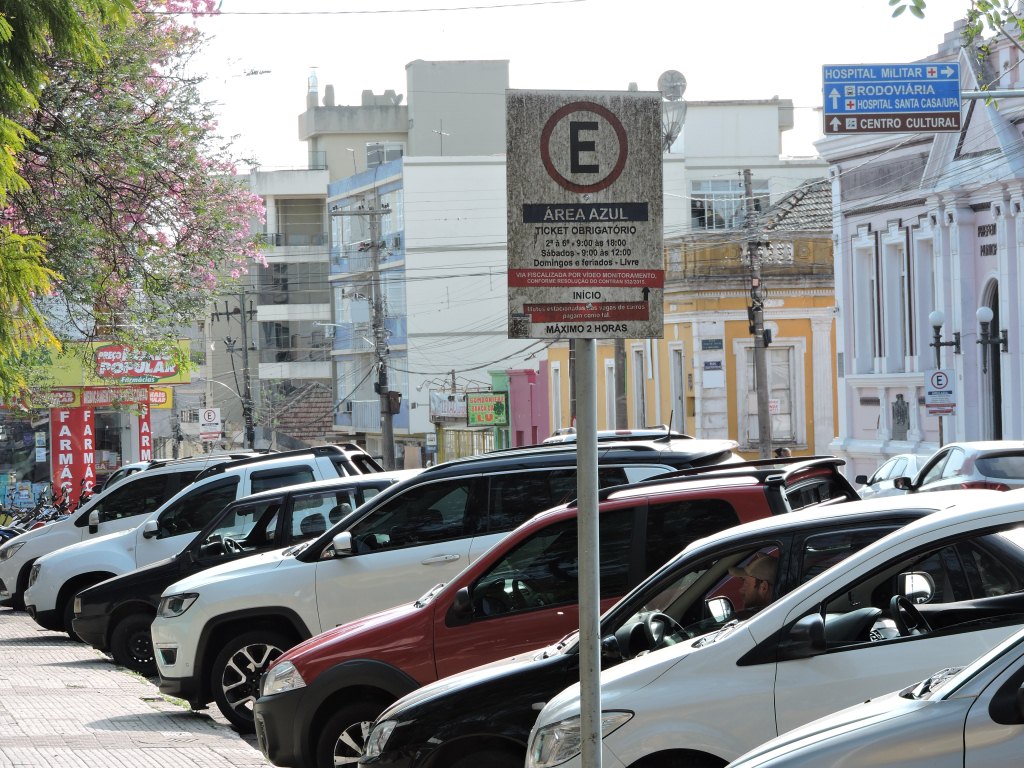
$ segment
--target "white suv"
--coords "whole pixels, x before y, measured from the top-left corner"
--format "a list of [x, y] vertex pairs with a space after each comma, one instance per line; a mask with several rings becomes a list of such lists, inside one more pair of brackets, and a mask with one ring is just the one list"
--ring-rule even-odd
[[[213, 701], [239, 730], [253, 730], [251, 703], [257, 698], [260, 675], [271, 661], [294, 644], [328, 628], [416, 598], [437, 583], [449, 580], [515, 527], [542, 510], [576, 497], [576, 453], [574, 445], [497, 452], [429, 467], [414, 478], [390, 487], [357, 510], [345, 526], [332, 529], [319, 539], [288, 550], [252, 556], [209, 569], [166, 588], [151, 630], [162, 692], [184, 699], [197, 709]], [[734, 442], [681, 440], [677, 441], [602, 445], [598, 475], [602, 487], [636, 481], [673, 469], [732, 460]], [[249, 708], [237, 705], [248, 696]]]
[[[674, 607], [646, 617], [658, 642], [654, 650], [601, 673], [602, 763], [608, 768], [662, 765], [721, 766], [765, 741], [823, 715], [922, 679], [939, 667], [966, 664], [1013, 633], [1024, 620], [1024, 489], [979, 498], [962, 490], [963, 502], [910, 524], [873, 543], [745, 620], [732, 621], [713, 632], [701, 635], [687, 630], [713, 611], [723, 612], [723, 598], [674, 614]], [[526, 768], [581, 767], [580, 687], [577, 683], [546, 702], [531, 732]], [[723, 558], [697, 581], [711, 587], [736, 565]]]
[[247, 457], [206, 469], [194, 481], [146, 517], [132, 516], [132, 528], [62, 548], [38, 558], [32, 566], [24, 599], [26, 609], [38, 624], [48, 629], [72, 633], [74, 596], [80, 591], [107, 579], [177, 553], [219, 512], [231, 501], [261, 491], [343, 476], [349, 471], [344, 448], [336, 446], [319, 446], [309, 449]]
[[187, 459], [151, 462], [147, 468], [105, 488], [69, 517], [20, 534], [0, 547], [0, 605], [21, 610], [24, 606], [23, 598], [32, 565], [38, 557], [77, 542], [94, 539], [102, 535], [135, 527], [142, 519], [193, 481], [202, 470], [251, 454], [209, 454]]

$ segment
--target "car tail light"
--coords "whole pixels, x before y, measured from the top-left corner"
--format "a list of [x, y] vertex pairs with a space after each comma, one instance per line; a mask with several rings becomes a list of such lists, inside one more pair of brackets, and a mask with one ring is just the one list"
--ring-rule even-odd
[[1008, 485], [1002, 483], [986, 481], [966, 481], [961, 484], [961, 488], [966, 489], [980, 489], [1002, 491], [1007, 491], [1010, 489]]

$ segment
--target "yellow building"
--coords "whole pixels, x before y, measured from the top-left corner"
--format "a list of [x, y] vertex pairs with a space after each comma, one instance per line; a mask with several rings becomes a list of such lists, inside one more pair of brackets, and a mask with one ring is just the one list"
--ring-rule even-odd
[[[597, 342], [597, 428], [616, 429], [616, 414], [626, 410], [625, 426], [632, 428], [664, 424], [695, 437], [734, 439], [743, 454], [756, 458], [759, 448], [757, 389], [754, 379], [754, 343], [748, 311], [751, 299], [750, 237], [741, 229], [711, 229], [695, 227], [687, 235], [665, 240], [665, 338]], [[836, 422], [835, 301], [831, 230], [831, 190], [826, 180], [804, 184], [759, 215], [755, 238], [759, 242], [765, 327], [770, 334], [767, 356], [772, 447], [787, 446], [795, 455], [827, 453]], [[574, 389], [571, 377], [572, 345], [566, 341], [549, 349], [552, 430], [572, 424]], [[615, 367], [625, 370], [624, 397], [616, 398]]]

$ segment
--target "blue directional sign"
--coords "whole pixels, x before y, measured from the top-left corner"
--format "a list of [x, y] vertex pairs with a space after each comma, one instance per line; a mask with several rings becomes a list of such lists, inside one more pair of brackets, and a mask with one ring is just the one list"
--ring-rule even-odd
[[865, 133], [948, 132], [961, 130], [960, 70], [957, 62], [926, 62], [910, 64], [829, 65], [823, 66], [824, 134]]

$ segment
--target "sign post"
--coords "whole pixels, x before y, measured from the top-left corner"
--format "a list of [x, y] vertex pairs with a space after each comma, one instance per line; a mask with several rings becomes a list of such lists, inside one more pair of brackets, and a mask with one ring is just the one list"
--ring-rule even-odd
[[506, 96], [509, 338], [576, 339], [575, 365], [579, 574], [581, 762], [589, 768], [601, 768], [600, 611], [597, 447], [596, 338], [659, 338], [663, 337], [662, 168], [661, 100], [659, 93], [522, 91], [510, 90]]
[[946, 132], [955, 132], [961, 130], [961, 99], [959, 62], [925, 62], [915, 64], [829, 65], [823, 66], [824, 134]]
[[222, 430], [221, 413], [219, 408], [205, 408], [200, 410], [200, 427], [199, 429], [201, 441], [215, 441], [220, 439]]

